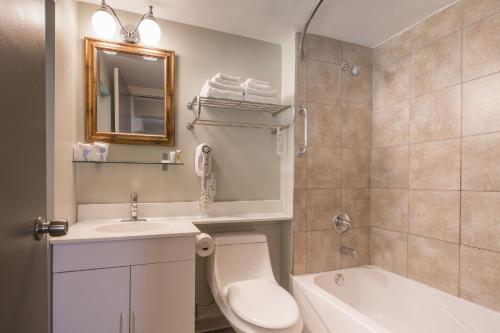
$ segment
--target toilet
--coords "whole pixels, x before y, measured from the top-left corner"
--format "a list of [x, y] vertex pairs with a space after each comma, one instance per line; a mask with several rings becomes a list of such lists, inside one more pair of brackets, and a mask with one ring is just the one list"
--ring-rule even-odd
[[212, 235], [216, 246], [215, 253], [208, 258], [207, 278], [211, 291], [218, 306], [235, 331], [239, 333], [302, 333], [303, 323], [297, 303], [291, 295], [277, 283], [273, 274], [270, 259], [266, 235], [253, 232], [240, 232], [238, 233], [224, 233]]

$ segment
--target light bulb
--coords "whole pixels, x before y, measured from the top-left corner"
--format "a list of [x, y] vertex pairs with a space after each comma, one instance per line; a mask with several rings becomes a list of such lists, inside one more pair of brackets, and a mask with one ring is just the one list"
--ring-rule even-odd
[[149, 17], [145, 17], [139, 25], [138, 30], [141, 40], [144, 44], [149, 45], [155, 45], [159, 42], [161, 35], [161, 30], [158, 24], [154, 19]]
[[101, 8], [95, 12], [92, 17], [92, 25], [96, 33], [99, 37], [108, 39], [114, 37], [116, 30], [116, 22], [114, 18], [107, 10]]

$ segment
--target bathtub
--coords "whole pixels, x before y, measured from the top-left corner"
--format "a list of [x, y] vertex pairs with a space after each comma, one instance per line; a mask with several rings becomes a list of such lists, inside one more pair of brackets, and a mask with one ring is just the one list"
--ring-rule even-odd
[[291, 281], [292, 292], [299, 305], [304, 322], [304, 333], [461, 333], [465, 332], [484, 333], [500, 333], [500, 313], [496, 312], [398, 275], [373, 266], [362, 266], [360, 267], [322, 273], [298, 276], [292, 276]]

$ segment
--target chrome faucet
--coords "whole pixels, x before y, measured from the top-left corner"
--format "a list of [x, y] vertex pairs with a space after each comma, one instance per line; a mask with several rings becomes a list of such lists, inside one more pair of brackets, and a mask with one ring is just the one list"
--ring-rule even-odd
[[355, 249], [343, 246], [341, 246], [340, 249], [340, 253], [346, 255], [350, 256], [351, 257], [356, 259], [357, 257], [357, 253]]
[[144, 221], [147, 219], [139, 219], [138, 216], [138, 195], [136, 192], [132, 192], [131, 194], [131, 198], [130, 203], [131, 204], [130, 211], [130, 218], [127, 220], [122, 220], [122, 222], [129, 222]]
[[138, 217], [138, 195], [136, 192], [132, 192], [131, 197], [131, 203], [130, 220], [135, 221], [137, 221]]

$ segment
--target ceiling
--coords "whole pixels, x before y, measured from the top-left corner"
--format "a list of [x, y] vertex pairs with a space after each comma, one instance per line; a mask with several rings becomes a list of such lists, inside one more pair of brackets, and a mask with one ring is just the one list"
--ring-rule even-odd
[[[154, 5], [154, 15], [160, 18], [276, 43], [283, 43], [294, 31], [301, 31], [317, 0], [129, 0], [107, 0], [108, 4], [115, 8], [140, 13], [146, 12], [149, 4]], [[309, 32], [370, 47], [374, 47], [405, 29], [458, 0], [324, 0], [309, 28]], [[82, 0], [86, 2], [98, 4], [101, 0]]]

